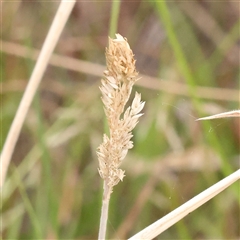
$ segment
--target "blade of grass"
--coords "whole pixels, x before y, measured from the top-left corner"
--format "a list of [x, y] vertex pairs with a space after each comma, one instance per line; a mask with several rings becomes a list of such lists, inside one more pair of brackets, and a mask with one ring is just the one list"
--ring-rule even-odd
[[65, 24], [76, 1], [76, 0], [70, 1], [62, 1], [56, 14], [48, 34], [46, 38], [41, 52], [30, 79], [29, 82], [18, 109], [12, 124], [2, 151], [0, 158], [1, 160], [1, 170], [0, 187], [3, 186], [7, 171], [9, 163], [19, 135], [24, 121], [29, 108], [41, 79], [46, 68], [51, 55], [54, 49]]
[[[183, 52], [176, 35], [172, 22], [169, 10], [165, 1], [162, 1], [156, 1], [157, 8], [156, 8], [160, 18], [161, 18], [166, 30], [169, 40], [177, 61], [180, 71], [185, 79], [186, 83], [188, 84], [188, 88], [189, 94], [193, 101], [193, 104], [199, 115], [201, 112], [201, 104], [199, 98], [196, 97], [196, 87], [195, 89], [196, 84], [195, 82], [189, 66]], [[221, 157], [223, 167], [222, 171], [226, 177], [228, 175], [233, 171], [229, 163], [228, 163], [226, 155], [216, 136], [213, 131], [212, 134], [205, 134], [207, 141], [213, 148], [217, 150]], [[203, 122], [203, 128], [205, 133], [207, 133], [212, 127], [210, 122]], [[238, 189], [235, 189], [235, 193], [238, 194]]]
[[[75, 125], [70, 127], [65, 129], [65, 130], [60, 132], [56, 130], [57, 126], [62, 124], [61, 121], [62, 119], [60, 118], [49, 128], [47, 132], [44, 133], [44, 142], [46, 142], [48, 148], [57, 147], [67, 141], [68, 141], [75, 136], [79, 134], [83, 131], [86, 126], [81, 122]], [[38, 161], [40, 157], [41, 157], [43, 153], [41, 150], [40, 144], [38, 142], [29, 152], [27, 155], [21, 162], [18, 166], [18, 172], [21, 179], [22, 179], [28, 174]], [[3, 199], [7, 199], [13, 194], [16, 187], [12, 182], [12, 176], [11, 176], [6, 180], [5, 184], [6, 188], [4, 188], [3, 195]], [[67, 132], [69, 128], [71, 128], [74, 133], [74, 134], [68, 136], [64, 139], [63, 135], [66, 135], [65, 131], [66, 130]], [[61, 139], [58, 142], [57, 139]]]
[[[226, 34], [226, 35], [219, 44], [219, 48], [214, 51], [214, 52], [209, 59], [209, 63], [211, 64], [212, 68], [216, 67], [223, 59], [226, 54], [239, 40], [239, 34], [240, 20], [238, 20], [233, 26], [228, 34]], [[239, 54], [238, 57], [237, 61], [239, 61]], [[220, 48], [221, 50], [221, 51], [219, 50]]]
[[[182, 22], [182, 31], [181, 35], [183, 36], [184, 34], [184, 41], [187, 41], [185, 37], [187, 32], [188, 37], [187, 42], [188, 47], [188, 51], [194, 52], [194, 55], [187, 56], [191, 58], [188, 60], [192, 62], [192, 64], [195, 77], [200, 85], [205, 85], [209, 84], [209, 79], [213, 79], [214, 75], [213, 74], [212, 69], [205, 56], [204, 55], [203, 49], [201, 48], [201, 44], [200, 40], [197, 36], [194, 31], [194, 27], [192, 23], [189, 19], [188, 17], [197, 25], [198, 21], [198, 17], [197, 19], [192, 16], [194, 16], [194, 12], [188, 11], [189, 7], [189, 5], [183, 2], [179, 6], [182, 11], [179, 11], [178, 8], [176, 9], [178, 17]], [[197, 8], [200, 4], [196, 4]], [[204, 15], [200, 17], [204, 17], [206, 15]], [[208, 78], [204, 77], [208, 75]], [[197, 89], [196, 92], [198, 92]]]
[[197, 119], [196, 121], [205, 120], [207, 120], [219, 118], [235, 117], [240, 117], [240, 110], [234, 110], [232, 111], [226, 112], [218, 114], [212, 115], [210, 116]]
[[[3, 213], [2, 212], [1, 218], [4, 219], [4, 222], [1, 223], [1, 230], [2, 232], [7, 230], [11, 227], [15, 228], [15, 223], [20, 221], [21, 223], [25, 211], [23, 203], [21, 203], [16, 206], [15, 206], [7, 211]], [[11, 237], [12, 239], [16, 239], [16, 237]], [[11, 234], [10, 232], [9, 234]]]
[[118, 31], [117, 32], [117, 28], [119, 16], [120, 7], [121, 1], [112, 1], [112, 5], [110, 21], [109, 34], [109, 36], [113, 38]]
[[25, 189], [22, 183], [22, 181], [19, 175], [18, 174], [17, 168], [15, 168], [14, 174], [15, 182], [16, 180], [16, 185], [18, 185], [19, 189], [21, 195], [27, 212], [29, 216], [31, 222], [33, 226], [34, 236], [36, 236], [37, 239], [43, 239], [43, 234], [42, 230], [41, 225], [30, 201], [28, 197]]
[[[42, 174], [41, 179], [42, 185], [38, 189], [40, 193], [39, 200], [41, 201], [38, 213], [43, 217], [42, 221], [41, 221], [44, 225], [43, 229], [47, 230], [50, 228], [55, 231], [53, 233], [58, 234], [57, 213], [58, 204], [56, 194], [53, 183], [53, 178], [52, 173], [53, 171], [51, 163], [52, 163], [49, 151], [46, 140], [44, 135], [45, 131], [44, 122], [44, 117], [43, 119], [40, 103], [40, 97], [37, 91], [33, 102], [38, 120], [36, 130], [36, 138], [38, 139], [40, 150], [42, 154], [41, 160], [42, 166]], [[44, 209], [41, 205], [45, 204]], [[50, 219], [46, 220], [43, 219]], [[49, 223], [50, 220], [50, 225]]]
[[198, 208], [205, 203], [227, 188], [229, 186], [235, 182], [240, 179], [240, 170], [237, 170], [237, 171], [233, 173], [209, 188], [193, 198], [165, 216], [149, 226], [130, 238], [129, 239], [129, 240], [140, 239], [152, 239], [157, 236], [165, 230], [167, 229], [187, 215], [191, 212]]

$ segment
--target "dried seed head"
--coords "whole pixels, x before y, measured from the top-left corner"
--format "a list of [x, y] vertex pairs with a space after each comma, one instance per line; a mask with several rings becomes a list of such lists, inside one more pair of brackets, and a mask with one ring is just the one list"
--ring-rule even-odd
[[[133, 84], [138, 80], [137, 77], [138, 74], [135, 67], [135, 61], [133, 57], [134, 56], [126, 39], [119, 34], [116, 34], [116, 39], [109, 38], [109, 46], [106, 50], [107, 69], [104, 73], [104, 77], [101, 81], [102, 85], [100, 87], [102, 94], [102, 99], [104, 106], [105, 113], [107, 117], [110, 132], [110, 136], [104, 135], [102, 144], [98, 148], [97, 152], [99, 164], [99, 174], [107, 183], [110, 189], [121, 180], [122, 182], [124, 175], [124, 171], [118, 168], [129, 150], [134, 146], [131, 140], [132, 136], [132, 131], [138, 122], [139, 117], [143, 115], [139, 112], [143, 109], [145, 103], [141, 101], [141, 94], [136, 93], [133, 101], [130, 107], [128, 107], [124, 113], [124, 108], [128, 100], [131, 93]], [[123, 113], [123, 119], [120, 118]]]
[[132, 51], [125, 37], [124, 39], [120, 34], [116, 34], [117, 39], [113, 39], [109, 38], [109, 47], [106, 51], [107, 66], [109, 73], [109, 75], [114, 77], [116, 79], [121, 80], [136, 81], [136, 76], [139, 74], [136, 72], [134, 56]]

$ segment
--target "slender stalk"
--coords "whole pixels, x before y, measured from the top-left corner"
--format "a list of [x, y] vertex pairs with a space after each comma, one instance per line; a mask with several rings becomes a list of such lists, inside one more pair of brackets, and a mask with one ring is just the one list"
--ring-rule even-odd
[[198, 208], [205, 203], [227, 188], [229, 186], [235, 182], [240, 179], [240, 169], [238, 170], [201, 193], [182, 205], [162, 218], [155, 222], [138, 233], [130, 238], [129, 239], [129, 240], [148, 239], [152, 239], [154, 238], [167, 229], [187, 215], [191, 212]]
[[12, 154], [14, 149], [21, 130], [22, 126], [27, 114], [29, 108], [40, 82], [49, 60], [54, 49], [65, 24], [76, 1], [77, 0], [67, 1], [62, 0], [59, 7], [49, 31], [36, 64], [26, 89], [23, 96], [16, 114], [11, 126], [0, 157], [1, 161], [1, 168], [0, 187], [3, 186], [6, 175]]
[[114, 37], [114, 35], [117, 31], [117, 28], [119, 16], [120, 6], [121, 2], [120, 0], [116, 1], [115, 0], [113, 1], [112, 2], [111, 16], [110, 20], [109, 35], [110, 37]]
[[207, 120], [219, 118], [235, 117], [240, 117], [240, 110], [235, 110], [231, 111], [218, 114], [212, 115], [207, 117], [203, 117], [196, 120], [197, 121], [203, 120]]
[[[163, 23], [165, 26], [169, 41], [172, 47], [181, 72], [185, 79], [188, 86], [189, 92], [190, 97], [192, 98], [192, 102], [194, 107], [198, 114], [202, 115], [202, 105], [201, 100], [197, 97], [196, 92], [196, 83], [192, 72], [189, 66], [186, 58], [184, 54], [181, 46], [179, 42], [175, 31], [173, 25], [169, 9], [166, 0], [156, 1], [156, 4], [159, 15], [162, 19]], [[211, 146], [219, 153], [222, 164], [222, 171], [225, 176], [227, 176], [232, 173], [233, 170], [229, 162], [223, 146], [221, 146], [219, 140], [214, 132], [211, 134], [206, 134], [205, 136], [208, 143]], [[204, 121], [203, 120], [202, 125], [205, 133], [207, 133], [212, 126], [211, 123], [212, 122]], [[238, 194], [238, 189], [234, 187], [235, 194]]]
[[22, 197], [23, 202], [30, 219], [35, 235], [38, 239], [42, 239], [43, 237], [43, 233], [42, 229], [41, 224], [39, 221], [39, 219], [29, 198], [23, 184], [17, 168], [15, 168], [14, 171], [14, 176], [16, 184]]
[[99, 234], [98, 239], [105, 239], [106, 233], [107, 222], [108, 216], [108, 211], [110, 198], [111, 190], [108, 186], [106, 181], [104, 181], [104, 190], [102, 204], [101, 214], [100, 223]]

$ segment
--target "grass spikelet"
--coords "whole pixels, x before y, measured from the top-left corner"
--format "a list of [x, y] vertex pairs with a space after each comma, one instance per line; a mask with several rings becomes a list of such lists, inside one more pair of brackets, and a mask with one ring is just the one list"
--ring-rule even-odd
[[126, 39], [119, 34], [116, 34], [116, 39], [109, 38], [109, 46], [106, 50], [107, 69], [104, 73], [104, 77], [101, 81], [100, 89], [102, 93], [102, 100], [109, 128], [109, 137], [105, 133], [103, 137], [103, 143], [98, 148], [97, 152], [99, 164], [99, 173], [104, 182], [103, 206], [100, 226], [99, 239], [105, 239], [107, 213], [108, 205], [113, 186], [117, 185], [120, 180], [122, 181], [125, 175], [124, 171], [119, 168], [129, 149], [133, 148], [132, 135], [132, 131], [138, 122], [139, 117], [142, 116], [141, 110], [143, 109], [145, 102], [141, 102], [141, 94], [136, 92], [132, 104], [124, 111], [126, 103], [128, 102], [134, 83], [138, 80], [137, 78], [138, 74], [135, 67], [135, 62], [133, 53]]

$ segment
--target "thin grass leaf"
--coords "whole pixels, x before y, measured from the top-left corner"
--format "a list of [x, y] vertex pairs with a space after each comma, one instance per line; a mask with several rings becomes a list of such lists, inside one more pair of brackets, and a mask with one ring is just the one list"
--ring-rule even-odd
[[129, 239], [130, 240], [145, 239], [152, 239], [157, 236], [164, 231], [183, 218], [191, 212], [198, 208], [205, 203], [227, 188], [229, 186], [235, 182], [240, 179], [240, 169], [238, 170], [201, 193], [182, 205], [162, 218], [155, 222], [138, 233]]
[[236, 117], [240, 117], [240, 110], [235, 110], [231, 111], [225, 112], [222, 113], [209, 116], [201, 118], [199, 118], [195, 121], [207, 120], [221, 118]]
[[75, 0], [68, 2], [62, 1], [59, 7], [49, 31], [44, 43], [40, 54], [30, 79], [27, 87], [25, 91], [14, 119], [8, 134], [0, 157], [1, 161], [1, 169], [2, 169], [0, 181], [0, 187], [2, 187], [4, 183], [10, 161], [18, 138], [23, 124], [29, 108], [32, 102], [33, 98], [40, 83], [45, 70], [47, 66], [52, 53], [57, 43], [59, 37], [64, 27], [67, 20], [76, 1]]

